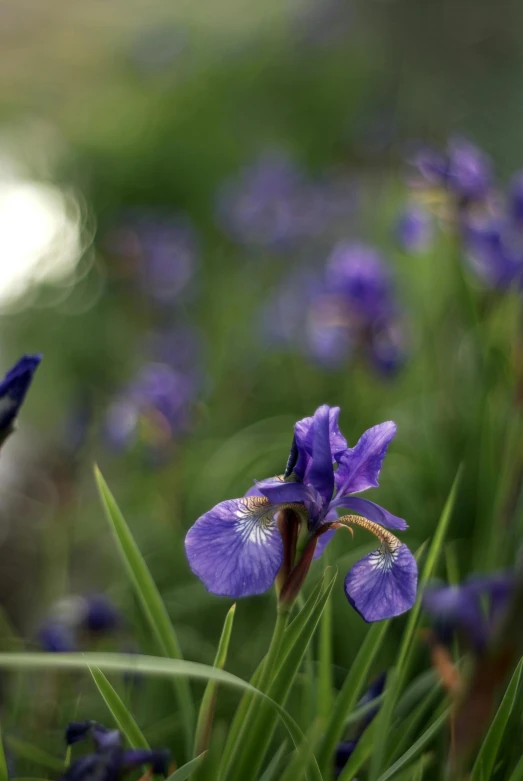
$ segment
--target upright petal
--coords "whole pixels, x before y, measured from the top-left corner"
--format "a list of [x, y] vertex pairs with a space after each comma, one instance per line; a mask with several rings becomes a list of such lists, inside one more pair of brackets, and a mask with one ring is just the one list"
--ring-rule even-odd
[[[330, 541], [333, 539], [336, 529], [330, 529], [319, 536], [313, 558], [314, 560], [318, 558], [322, 555]], [[332, 509], [327, 514], [324, 519], [324, 524], [337, 520], [338, 516], [336, 510]]]
[[313, 426], [316, 415], [321, 409], [326, 408], [328, 411], [328, 422], [330, 446], [333, 463], [338, 461], [347, 448], [347, 443], [339, 428], [338, 421], [340, 407], [329, 407], [325, 404], [316, 411], [314, 416], [305, 418], [299, 421], [295, 425], [295, 443], [298, 450], [298, 457], [295, 463], [295, 471], [299, 478], [303, 479], [304, 474], [313, 452]]
[[389, 444], [395, 435], [396, 431], [396, 424], [391, 420], [368, 429], [360, 438], [354, 448], [347, 449], [341, 458], [336, 475], [336, 484], [337, 494], [344, 495], [360, 492], [370, 488], [378, 486], [378, 479], [382, 464]]
[[270, 588], [282, 563], [283, 553], [282, 540], [274, 518], [279, 506], [270, 503], [265, 497], [251, 496], [222, 502], [200, 517], [190, 529], [185, 540], [186, 552], [191, 569], [202, 581], [208, 590], [218, 595], [236, 598], [263, 593]]
[[384, 508], [366, 499], [353, 496], [344, 496], [336, 499], [331, 503], [331, 507], [343, 507], [352, 510], [362, 516], [388, 529], [399, 530], [404, 530], [409, 527], [405, 520], [390, 513]]
[[306, 480], [318, 491], [326, 505], [331, 501], [334, 488], [334, 481], [333, 458], [331, 450], [330, 433], [330, 411], [328, 405], [324, 405], [315, 412], [313, 427], [313, 438], [312, 459], [307, 470]]
[[356, 563], [348, 573], [345, 580], [345, 592], [349, 601], [366, 622], [373, 622], [390, 618], [404, 613], [414, 605], [416, 599], [417, 579], [417, 564], [408, 547], [396, 540], [398, 546], [394, 548], [385, 544]]

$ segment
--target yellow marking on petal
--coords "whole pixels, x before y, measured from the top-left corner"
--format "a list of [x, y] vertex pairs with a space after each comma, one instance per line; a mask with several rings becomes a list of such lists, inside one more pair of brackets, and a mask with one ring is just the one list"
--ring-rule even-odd
[[403, 543], [389, 531], [377, 523], [370, 520], [364, 517], [356, 515], [344, 515], [332, 524], [336, 527], [337, 523], [350, 529], [352, 525], [356, 525], [369, 531], [376, 536], [389, 552], [393, 552], [399, 548]]

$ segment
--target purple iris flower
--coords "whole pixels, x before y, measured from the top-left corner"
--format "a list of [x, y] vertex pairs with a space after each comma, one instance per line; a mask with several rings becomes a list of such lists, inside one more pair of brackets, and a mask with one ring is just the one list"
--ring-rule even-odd
[[315, 232], [317, 219], [316, 192], [300, 171], [284, 153], [277, 151], [264, 152], [253, 164], [248, 166], [236, 177], [223, 186], [218, 198], [218, 219], [232, 237], [243, 244], [273, 249], [286, 249], [297, 241], [308, 237]]
[[523, 228], [523, 169], [514, 175], [509, 185], [508, 198], [509, 213], [513, 224], [520, 229]]
[[143, 441], [146, 447], [157, 453], [165, 452], [176, 435], [186, 432], [190, 425], [190, 410], [194, 394], [194, 382], [190, 377], [164, 363], [148, 363], [143, 366], [135, 380], [114, 400], [107, 412], [105, 423], [105, 430], [109, 441], [116, 450], [128, 447], [136, 440]]
[[0, 439], [4, 439], [10, 434], [22, 404], [33, 379], [34, 374], [42, 359], [40, 354], [34, 355], [25, 355], [9, 370], [0, 384]]
[[326, 291], [342, 300], [349, 317], [368, 322], [389, 314], [393, 308], [392, 283], [391, 275], [380, 253], [371, 246], [356, 242], [338, 244], [328, 260], [326, 271]]
[[440, 153], [431, 149], [423, 148], [415, 155], [413, 162], [424, 179], [429, 185], [446, 188], [462, 202], [482, 200], [487, 194], [492, 184], [492, 168], [491, 161], [485, 153], [466, 139], [457, 136], [450, 139], [445, 153]]
[[[380, 548], [357, 562], [345, 577], [345, 594], [352, 605], [366, 621], [376, 621], [401, 614], [412, 606], [416, 597], [417, 565], [410, 551], [389, 530], [405, 530], [407, 523], [370, 501], [353, 495], [378, 485], [378, 476], [389, 444], [397, 431], [394, 422], [385, 422], [366, 431], [354, 447], [350, 449], [338, 426], [339, 409], [322, 405], [315, 414], [296, 423], [290, 456], [284, 476], [260, 481], [245, 497], [221, 502], [199, 518], [188, 532], [185, 542], [187, 556], [192, 570], [212, 593], [237, 598], [261, 593], [269, 589], [284, 564], [289, 571], [280, 593], [280, 601], [292, 602], [305, 577], [319, 540], [325, 534], [342, 527], [362, 526], [379, 538]], [[295, 547], [289, 552], [288, 510], [297, 525], [293, 538], [304, 541], [298, 554]], [[356, 513], [338, 518], [335, 512], [341, 506]]]
[[194, 229], [186, 218], [144, 210], [131, 210], [123, 216], [120, 224], [112, 229], [108, 236], [107, 243], [109, 250], [130, 264], [132, 273], [136, 275], [144, 291], [159, 304], [170, 304], [182, 294], [186, 295], [187, 289], [195, 274], [197, 251], [197, 242]]
[[437, 586], [426, 589], [423, 598], [423, 608], [431, 616], [437, 639], [444, 645], [450, 644], [455, 633], [463, 637], [468, 645], [477, 653], [482, 653], [487, 646], [500, 619], [507, 607], [513, 591], [513, 578], [507, 573], [496, 573], [491, 575], [470, 577], [461, 584], [453, 586]]
[[395, 227], [395, 233], [399, 246], [406, 252], [418, 253], [427, 250], [431, 243], [433, 233], [431, 217], [421, 206], [413, 205], [407, 208], [400, 214]]
[[461, 231], [467, 259], [473, 270], [484, 284], [492, 288], [505, 289], [523, 282], [523, 235], [503, 216], [487, 216], [469, 215], [462, 220]]
[[70, 746], [88, 737], [92, 739], [95, 749], [93, 753], [80, 757], [71, 764], [63, 777], [65, 781], [117, 781], [133, 770], [144, 764], [150, 765], [152, 773], [167, 775], [170, 753], [166, 750], [132, 749], [124, 749], [123, 742], [120, 732], [116, 730], [111, 730], [93, 721], [75, 722], [68, 725], [65, 734], [66, 745]]
[[49, 652], [67, 652], [77, 650], [79, 637], [82, 632], [100, 635], [109, 633], [116, 630], [122, 623], [121, 615], [110, 599], [102, 594], [93, 594], [86, 596], [73, 596], [60, 600], [53, 605], [48, 619], [42, 626], [38, 634], [38, 641], [42, 648]]

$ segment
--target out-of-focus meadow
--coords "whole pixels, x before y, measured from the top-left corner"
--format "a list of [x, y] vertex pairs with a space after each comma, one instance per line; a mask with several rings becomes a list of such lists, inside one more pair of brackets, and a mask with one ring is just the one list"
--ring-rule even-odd
[[[183, 538], [198, 517], [224, 499], [243, 496], [254, 481], [284, 472], [295, 423], [323, 404], [341, 407], [340, 425], [351, 447], [370, 426], [393, 419], [398, 427], [373, 498], [410, 525], [402, 537], [424, 567], [428, 549], [434, 553], [427, 573], [454, 585], [468, 576], [516, 570], [523, 529], [523, 324], [521, 311], [523, 187], [511, 178], [523, 168], [521, 81], [523, 70], [523, 8], [516, 3], [307, 0], [257, 3], [239, 0], [194, 3], [10, 0], [0, 7], [0, 350], [2, 373], [24, 353], [44, 354], [17, 424], [0, 457], [0, 651], [77, 650], [157, 655], [158, 645], [103, 512], [92, 471], [96, 462], [111, 489], [166, 605], [185, 659], [212, 666], [230, 599], [211, 595], [188, 567]], [[0, 722], [11, 777], [58, 778], [63, 771], [65, 726], [91, 718], [112, 727], [116, 722], [88, 672], [3, 671]], [[339, 534], [312, 567], [303, 593], [307, 597], [328, 563], [340, 570], [330, 599], [285, 706], [316, 749], [340, 688], [370, 629], [343, 594], [343, 578], [351, 565], [374, 548], [362, 529]], [[448, 704], [446, 686], [438, 687], [425, 613], [409, 630], [409, 613], [392, 620], [362, 683], [398, 665], [398, 648], [409, 647], [409, 665], [400, 669], [415, 691], [403, 706], [411, 722], [383, 708], [378, 718], [395, 719], [402, 742], [366, 752], [357, 778], [441, 778], [452, 738], [446, 722], [388, 776], [380, 775], [421, 738]], [[167, 682], [141, 674], [109, 677], [150, 746], [168, 748], [179, 767], [188, 761], [185, 718]], [[275, 620], [272, 591], [238, 601], [225, 669], [247, 681], [266, 652]], [[509, 778], [520, 758], [521, 692], [515, 691], [516, 704], [489, 774], [474, 778]], [[224, 684], [217, 695], [210, 762], [199, 778], [218, 779], [217, 761], [240, 694]], [[450, 143], [451, 156], [464, 155], [467, 177], [486, 176], [486, 193], [458, 194], [450, 173], [419, 158]], [[69, 616], [91, 603], [102, 594], [116, 612], [99, 626], [79, 628]], [[514, 637], [515, 662], [494, 679], [494, 704], [475, 739], [483, 737], [522, 650]], [[265, 779], [282, 777], [291, 745], [280, 751], [285, 731], [279, 726], [264, 765], [277, 755], [282, 765]], [[461, 471], [444, 535], [434, 548], [435, 533], [460, 465]], [[433, 683], [429, 708], [420, 709], [420, 679]], [[206, 682], [190, 683], [197, 710]], [[303, 778], [305, 770], [287, 765], [288, 778]], [[321, 766], [326, 781], [335, 768], [330, 759]]]

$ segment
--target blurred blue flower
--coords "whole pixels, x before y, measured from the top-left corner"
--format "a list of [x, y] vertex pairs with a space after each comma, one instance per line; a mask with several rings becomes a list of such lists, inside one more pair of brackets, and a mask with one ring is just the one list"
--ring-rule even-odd
[[523, 169], [514, 174], [509, 184], [508, 193], [508, 213], [512, 223], [520, 229], [523, 229]]
[[65, 743], [69, 746], [90, 737], [94, 745], [94, 753], [83, 756], [72, 762], [64, 775], [65, 781], [118, 781], [131, 771], [144, 764], [150, 765], [152, 773], [167, 775], [170, 752], [166, 750], [132, 749], [124, 749], [123, 740], [119, 731], [109, 729], [93, 721], [75, 722], [68, 725], [65, 734]]
[[138, 280], [143, 291], [159, 304], [170, 305], [183, 294], [187, 295], [187, 289], [195, 274], [197, 254], [197, 241], [195, 232], [188, 220], [182, 217], [169, 215], [151, 210], [139, 209], [126, 212], [119, 223], [111, 229], [106, 238], [106, 245], [111, 252], [127, 263], [126, 273]]
[[43, 649], [49, 652], [67, 652], [77, 650], [83, 633], [94, 635], [99, 635], [113, 632], [121, 626], [122, 620], [120, 613], [108, 597], [101, 594], [93, 594], [85, 596], [72, 596], [60, 600], [53, 605], [47, 620], [42, 626], [38, 633], [38, 642]]
[[462, 637], [471, 649], [481, 654], [487, 646], [498, 624], [506, 609], [513, 590], [513, 577], [507, 573], [496, 573], [491, 575], [479, 576], [472, 576], [459, 585], [447, 586], [434, 586], [426, 589], [423, 595], [423, 608], [432, 619], [434, 631], [439, 642], [445, 645], [450, 645], [455, 633]]
[[191, 409], [195, 393], [195, 383], [191, 378], [163, 363], [146, 363], [140, 370], [135, 380], [117, 396], [110, 406], [106, 414], [104, 428], [109, 443], [116, 449], [125, 449], [138, 442], [144, 445], [149, 452], [159, 455], [167, 452], [174, 439], [179, 435], [187, 432], [191, 424]]
[[10, 434], [22, 404], [33, 379], [34, 374], [42, 359], [40, 354], [34, 355], [25, 355], [9, 370], [0, 384], [0, 440], [4, 439]]
[[463, 204], [483, 199], [489, 192], [493, 179], [491, 162], [488, 156], [480, 149], [463, 137], [455, 136], [449, 140], [446, 151], [442, 153], [426, 147], [418, 150], [414, 157], [413, 161], [418, 171], [428, 185], [445, 188], [453, 194]]
[[520, 286], [523, 282], [523, 234], [503, 216], [469, 214], [461, 220], [461, 231], [464, 250], [467, 261], [480, 280], [489, 287], [501, 289], [506, 289], [514, 285]]
[[390, 314], [393, 308], [392, 281], [390, 272], [380, 253], [372, 246], [356, 242], [350, 242], [337, 245], [326, 263], [326, 289], [328, 293], [342, 298], [347, 312], [352, 319], [356, 318], [366, 323]]
[[395, 226], [395, 233], [399, 246], [406, 252], [419, 253], [428, 249], [431, 243], [433, 236], [433, 228], [430, 215], [421, 206], [415, 205], [411, 205], [404, 210], [400, 215]]
[[[416, 597], [417, 567], [412, 554], [388, 529], [404, 530], [407, 523], [374, 503], [352, 495], [378, 485], [378, 475], [389, 444], [395, 434], [396, 426], [392, 421], [378, 425], [364, 433], [354, 448], [349, 448], [338, 426], [339, 409], [322, 405], [315, 414], [296, 423], [292, 450], [284, 476], [258, 482], [244, 498], [223, 501], [199, 518], [188, 532], [185, 543], [189, 564], [210, 592], [235, 598], [262, 593], [270, 588], [288, 555], [284, 549], [286, 536], [280, 525], [281, 511], [291, 510], [307, 532], [307, 542], [301, 556], [282, 587], [280, 598], [292, 602], [303, 581], [322, 535], [340, 527], [361, 526], [377, 536], [382, 546], [355, 564], [345, 578], [345, 592], [348, 600], [366, 621], [375, 621], [401, 614], [411, 607]], [[357, 514], [334, 519], [332, 513], [339, 507], [349, 508]], [[294, 561], [295, 549], [289, 558]]]
[[223, 185], [218, 195], [217, 210], [219, 222], [232, 238], [244, 244], [277, 250], [285, 250], [295, 243], [309, 237], [317, 232], [318, 211], [315, 207], [318, 195], [315, 189], [288, 156], [278, 151], [268, 151]]

